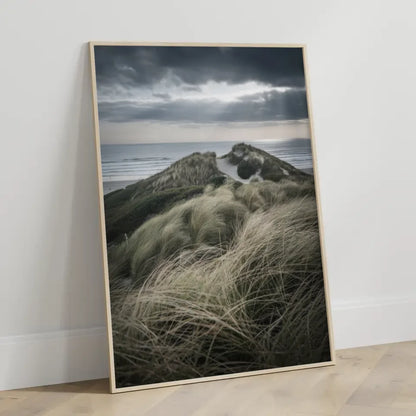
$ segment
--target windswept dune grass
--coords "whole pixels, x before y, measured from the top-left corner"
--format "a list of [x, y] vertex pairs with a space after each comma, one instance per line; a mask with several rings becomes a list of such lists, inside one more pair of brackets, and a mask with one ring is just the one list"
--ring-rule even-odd
[[232, 191], [227, 187], [221, 187], [202, 196], [185, 202], [174, 207], [166, 213], [155, 217], [149, 220], [135, 231], [129, 239], [116, 248], [110, 248], [109, 252], [111, 269], [111, 276], [124, 276], [140, 284], [160, 262], [171, 257], [184, 250], [194, 250], [205, 245], [213, 247], [218, 246], [225, 248], [231, 241], [237, 228], [244, 220], [248, 212], [247, 206], [235, 199]]
[[329, 349], [316, 206], [312, 183], [299, 184], [288, 180], [275, 183], [268, 181], [238, 186], [224, 185], [219, 188], [207, 187], [203, 195], [175, 206], [168, 211], [149, 220], [136, 230], [127, 241], [110, 249], [110, 275], [116, 378], [119, 387], [263, 369], [329, 360]]
[[216, 154], [212, 152], [194, 153], [174, 163], [163, 171], [128, 186], [124, 189], [120, 189], [105, 195], [106, 228], [107, 240], [108, 244], [118, 244], [153, 215], [161, 213], [170, 208], [177, 202], [191, 198], [203, 192], [205, 185], [212, 184], [217, 187], [225, 182], [225, 175], [219, 171], [216, 162]]
[[283, 204], [296, 198], [313, 197], [315, 196], [314, 189], [312, 182], [305, 182], [300, 184], [289, 180], [283, 180], [277, 183], [271, 181], [257, 182], [247, 184], [238, 188], [235, 193], [236, 199], [242, 201], [251, 211], [255, 211], [259, 209], [267, 209], [274, 205]]

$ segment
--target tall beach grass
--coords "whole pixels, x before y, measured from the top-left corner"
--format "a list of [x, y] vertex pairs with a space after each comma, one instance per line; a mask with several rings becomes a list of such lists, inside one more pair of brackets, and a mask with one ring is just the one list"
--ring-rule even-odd
[[179, 204], [144, 223], [124, 242], [110, 249], [110, 275], [116, 379], [118, 387], [225, 374], [323, 361], [329, 360], [329, 347], [316, 205], [312, 183], [296, 183], [289, 180], [283, 180], [278, 183], [267, 181], [245, 185], [227, 184], [216, 189], [207, 186], [204, 194]]

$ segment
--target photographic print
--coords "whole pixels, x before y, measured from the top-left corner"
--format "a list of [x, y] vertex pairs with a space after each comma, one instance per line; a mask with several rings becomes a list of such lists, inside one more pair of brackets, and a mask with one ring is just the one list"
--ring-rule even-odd
[[332, 343], [318, 199], [314, 169], [313, 144], [303, 46], [122, 44], [91, 43], [95, 119], [110, 354], [111, 386], [113, 392], [249, 375], [332, 364]]

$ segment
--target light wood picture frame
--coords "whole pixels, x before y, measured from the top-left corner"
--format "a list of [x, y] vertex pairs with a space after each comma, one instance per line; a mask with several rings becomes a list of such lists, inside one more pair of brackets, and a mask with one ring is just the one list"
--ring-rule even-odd
[[90, 42], [93, 101], [109, 350], [111, 392], [122, 392], [331, 365], [335, 363], [314, 139], [305, 45], [291, 44], [191, 44], [112, 42]]

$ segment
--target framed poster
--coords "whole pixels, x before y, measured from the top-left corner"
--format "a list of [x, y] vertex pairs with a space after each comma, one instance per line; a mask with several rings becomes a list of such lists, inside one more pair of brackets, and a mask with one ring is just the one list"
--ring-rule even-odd
[[305, 47], [300, 45], [231, 45], [90, 43], [105, 278], [112, 392], [142, 389], [333, 364], [333, 351], [316, 174], [315, 170], [309, 96], [305, 73]]

